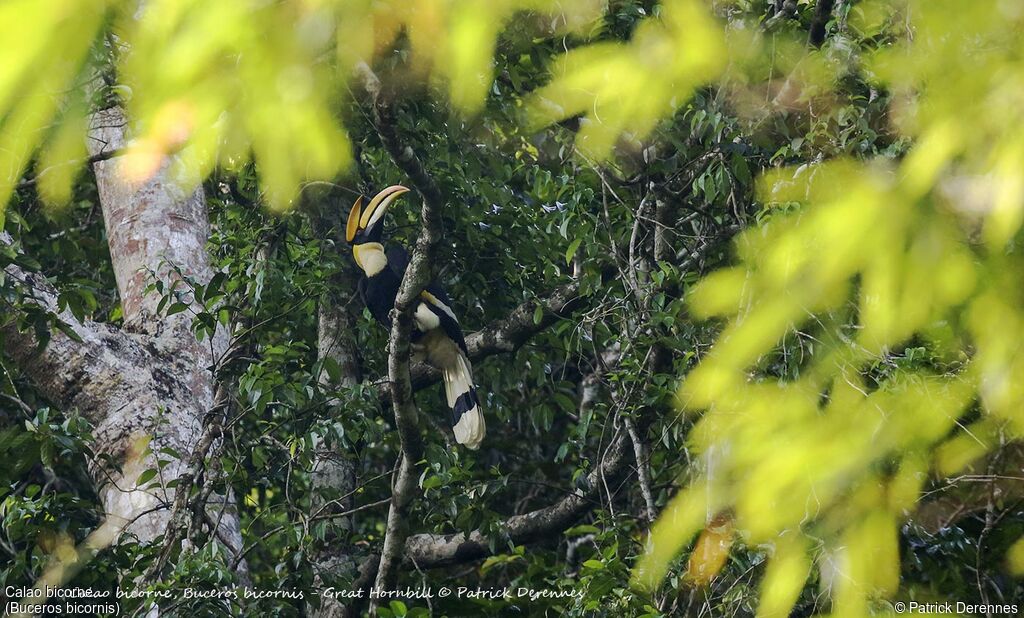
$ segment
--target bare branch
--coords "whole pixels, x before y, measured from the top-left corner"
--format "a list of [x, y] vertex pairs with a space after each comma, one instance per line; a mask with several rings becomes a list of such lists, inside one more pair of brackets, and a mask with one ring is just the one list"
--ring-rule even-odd
[[[210, 455], [222, 438], [225, 419], [231, 404], [231, 385], [221, 376], [217, 376], [216, 394], [212, 408], [205, 415], [201, 433], [186, 461], [186, 468], [178, 475], [172, 508], [161, 551], [156, 560], [151, 564], [144, 577], [145, 582], [153, 581], [160, 576], [179, 540], [196, 531], [196, 525], [206, 513], [207, 499], [212, 491], [212, 483], [202, 491], [192, 493], [193, 486], [203, 482], [204, 476], [208, 475], [208, 467], [215, 462], [216, 457]], [[233, 341], [217, 372], [222, 373], [238, 359], [247, 356], [248, 349], [241, 342]]]
[[[592, 498], [600, 486], [602, 476], [612, 482], [620, 477], [626, 469], [627, 434], [621, 431], [610, 444], [600, 464], [588, 473], [586, 486], [592, 488], [587, 491], [579, 490], [546, 507], [520, 515], [512, 516], [499, 525], [510, 545], [519, 545], [545, 539], [562, 532], [574, 523], [593, 506]], [[404, 546], [407, 559], [422, 568], [434, 568], [474, 560], [491, 555], [489, 538], [478, 530], [466, 535], [462, 533], [445, 535], [429, 534], [419, 534], [409, 537]]]
[[[20, 331], [12, 316], [0, 323], [0, 332], [4, 337], [4, 351], [46, 397], [66, 408], [76, 407], [86, 413], [104, 410], [112, 403], [130, 399], [146, 378], [137, 368], [149, 366], [152, 355], [136, 340], [111, 325], [79, 320], [68, 310], [58, 311], [58, 292], [41, 274], [28, 272], [15, 264], [10, 264], [3, 270], [7, 277], [23, 285], [30, 298], [40, 309], [55, 314], [64, 325], [64, 330], [54, 329], [47, 344], [41, 349], [34, 333]], [[11, 245], [12, 239], [5, 233], [0, 233], [0, 244]]]
[[814, 47], [820, 47], [823, 43], [826, 36], [826, 26], [832, 14], [834, 0], [817, 0], [814, 13], [811, 22], [808, 43]]
[[[503, 318], [495, 321], [466, 337], [466, 341], [470, 360], [475, 361], [500, 353], [508, 353], [516, 351], [532, 337], [572, 312], [583, 301], [579, 294], [580, 285], [578, 281], [573, 280], [556, 288], [547, 296], [524, 302]], [[440, 373], [425, 365], [418, 365], [412, 368], [412, 381], [415, 389], [420, 389], [440, 381]], [[542, 312], [540, 321], [535, 321], [534, 316], [539, 306]]]
[[35, 176], [21, 180], [15, 187], [18, 190], [26, 189], [37, 184], [43, 176], [60, 167], [71, 166], [89, 165], [121, 156], [125, 153], [121, 150], [104, 150], [83, 159], [77, 159], [63, 162], [48, 168], [39, 171]]
[[968, 467], [963, 473], [945, 480], [946, 486], [936, 490], [922, 500], [910, 518], [927, 532], [934, 534], [963, 518], [980, 513], [988, 508], [993, 495], [999, 499], [1000, 503], [1009, 505], [1024, 500], [1024, 443], [1012, 442], [995, 451], [988, 457]]
[[392, 406], [402, 446], [402, 455], [395, 480], [379, 567], [376, 577], [376, 587], [384, 589], [392, 588], [397, 578], [403, 548], [408, 532], [407, 514], [416, 488], [416, 462], [422, 457], [422, 444], [419, 433], [418, 414], [414, 401], [409, 365], [412, 312], [431, 276], [431, 264], [441, 233], [440, 212], [443, 206], [443, 197], [438, 187], [411, 149], [402, 145], [394, 130], [396, 124], [389, 106], [382, 96], [380, 81], [367, 64], [361, 64], [357, 69], [372, 100], [374, 124], [388, 152], [423, 198], [421, 213], [421, 231], [399, 289], [392, 314], [392, 327], [390, 336], [388, 365]]
[[[338, 451], [338, 445], [332, 440], [320, 442], [315, 448], [313, 466], [310, 472], [311, 507], [324, 514], [311, 516], [310, 521], [323, 517], [331, 517], [335, 522], [323, 543], [316, 545], [310, 555], [316, 587], [327, 587], [327, 581], [351, 579], [355, 574], [356, 564], [352, 557], [352, 547], [346, 535], [334, 533], [335, 528], [352, 530], [351, 515], [357, 511], [350, 508], [356, 485], [356, 468], [352, 453]], [[341, 387], [350, 387], [359, 383], [361, 371], [354, 334], [355, 318], [348, 303], [341, 296], [326, 292], [321, 296], [318, 309], [318, 358], [322, 361], [332, 361], [341, 373], [332, 378], [332, 374], [322, 369], [319, 378], [320, 385], [329, 391]], [[337, 599], [323, 597], [318, 607], [307, 605], [307, 613], [315, 618], [338, 616], [344, 611], [343, 604]], [[333, 290], [354, 290], [356, 280], [343, 270], [331, 279], [330, 286]], [[338, 399], [328, 399], [328, 414], [337, 413]], [[328, 232], [325, 228], [320, 234], [325, 238]], [[332, 500], [327, 499], [332, 495], [340, 496]]]
[[651, 483], [649, 467], [649, 456], [646, 444], [635, 423], [632, 418], [626, 417], [624, 422], [632, 443], [641, 492], [646, 508], [647, 521], [653, 523], [657, 515], [656, 505], [651, 487]]
[[[569, 528], [592, 507], [592, 499], [600, 486], [602, 476], [610, 480], [618, 479], [625, 470], [626, 433], [620, 432], [611, 443], [601, 464], [587, 475], [589, 491], [578, 490], [553, 504], [521, 515], [513, 516], [496, 525], [502, 531], [508, 547], [549, 539]], [[481, 559], [493, 554], [489, 538], [478, 529], [468, 534], [461, 533], [444, 535], [434, 534], [418, 534], [407, 537], [403, 548], [405, 560], [421, 569], [444, 567]], [[351, 586], [353, 590], [366, 590], [375, 577], [379, 583], [380, 556], [375, 554], [367, 557], [359, 567], [359, 575]], [[358, 615], [350, 607], [348, 615]]]

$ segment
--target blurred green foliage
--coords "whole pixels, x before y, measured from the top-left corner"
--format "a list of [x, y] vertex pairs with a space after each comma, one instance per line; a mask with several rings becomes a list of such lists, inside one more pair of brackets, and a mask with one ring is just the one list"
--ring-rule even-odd
[[534, 13], [539, 30], [548, 35], [585, 30], [601, 15], [598, 0], [520, 0], [444, 2], [311, 1], [161, 0], [140, 3], [127, 0], [63, 0], [54, 3], [12, 2], [0, 7], [0, 34], [6, 41], [0, 80], [0, 137], [7, 146], [0, 161], [0, 203], [5, 204], [38, 147], [43, 149], [36, 163], [43, 197], [57, 203], [65, 202], [86, 155], [82, 137], [89, 103], [96, 96], [112, 97], [127, 106], [136, 138], [128, 149], [126, 173], [139, 182], [153, 175], [169, 153], [177, 153], [177, 170], [183, 183], [196, 184], [218, 165], [236, 167], [252, 157], [260, 162], [261, 187], [269, 204], [278, 210], [290, 207], [303, 180], [329, 178], [351, 165], [350, 143], [340, 118], [353, 70], [361, 63], [371, 63], [400, 40], [410, 58], [408, 70], [395, 81], [414, 84], [427, 79], [441, 84], [457, 108], [473, 113], [481, 107], [492, 80], [491, 66], [496, 40], [506, 21], [525, 10]]
[[[638, 568], [635, 581], [652, 586], [662, 578], [672, 557], [704, 526], [708, 512], [731, 511], [743, 543], [775, 545], [765, 576], [759, 615], [785, 615], [790, 611], [811, 572], [811, 562], [835, 561], [838, 571], [831, 587], [836, 615], [863, 615], [871, 599], [892, 597], [900, 589], [899, 526], [914, 509], [932, 471], [950, 477], [1024, 431], [1022, 375], [1020, 255], [1016, 249], [1024, 204], [1020, 155], [1024, 140], [1014, 127], [1022, 95], [1021, 10], [1001, 2], [979, 2], [962, 12], [954, 2], [866, 3], [855, 8], [859, 38], [867, 44], [838, 65], [893, 93], [893, 128], [913, 142], [904, 158], [833, 159], [777, 169], [759, 178], [759, 201], [788, 208], [737, 239], [738, 265], [712, 273], [689, 292], [689, 307], [695, 317], [724, 319], [718, 341], [683, 383], [677, 398], [685, 410], [705, 412], [691, 434], [691, 447], [704, 458], [704, 474], [676, 497], [652, 534], [650, 551]], [[774, 374], [765, 362], [794, 333], [812, 341], [807, 353], [787, 375]], [[877, 370], [877, 365], [918, 346], [933, 358]], [[893, 39], [892, 45], [872, 46], [878, 39]]]

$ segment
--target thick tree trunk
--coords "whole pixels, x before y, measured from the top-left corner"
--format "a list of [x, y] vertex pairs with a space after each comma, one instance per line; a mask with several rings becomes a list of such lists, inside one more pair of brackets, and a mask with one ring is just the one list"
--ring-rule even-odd
[[[354, 336], [355, 321], [339, 295], [328, 292], [321, 298], [318, 313], [318, 353], [321, 360], [329, 359], [338, 365], [340, 373], [337, 381], [332, 381], [327, 371], [323, 371], [320, 378], [321, 385], [328, 389], [354, 386], [359, 382], [360, 374]], [[350, 456], [330, 442], [323, 442], [316, 451], [311, 478], [312, 507], [315, 513], [327, 503], [328, 496], [347, 496], [354, 491], [356, 484], [355, 466]], [[311, 555], [315, 587], [324, 587], [351, 580], [354, 576], [356, 565], [346, 540], [330, 534], [325, 540], [324, 545]], [[310, 609], [310, 615], [319, 618], [336, 618], [344, 615], [344, 606], [336, 599], [322, 598], [319, 609]], [[332, 280], [332, 288], [343, 290], [354, 290], [354, 282], [342, 275]], [[351, 497], [344, 498], [331, 510], [342, 511], [350, 509]], [[333, 520], [334, 525], [347, 530], [351, 529], [350, 519], [345, 517]], [[337, 401], [333, 399], [327, 409], [329, 414], [336, 410]]]
[[[166, 485], [182, 473], [184, 461], [197, 441], [203, 416], [212, 408], [215, 386], [212, 368], [226, 348], [226, 333], [220, 333], [211, 340], [200, 342], [191, 334], [189, 311], [167, 317], [156, 314], [160, 294], [144, 292], [149, 283], [159, 279], [169, 286], [179, 281], [178, 272], [204, 284], [213, 276], [205, 246], [210, 231], [203, 189], [184, 190], [171, 177], [169, 160], [147, 181], [134, 184], [124, 172], [125, 157], [116, 157], [96, 163], [94, 168], [124, 319], [124, 330], [140, 340], [152, 357], [143, 369], [153, 376], [148, 388], [137, 389], [131, 399], [95, 412], [98, 444], [121, 458], [141, 438], [150, 438], [149, 453], [159, 453], [168, 448], [180, 454], [162, 469], [156, 489], [145, 489], [135, 486], [139, 472], [157, 465], [153, 454], [128, 463], [123, 472], [103, 471], [100, 493], [108, 514], [135, 519], [128, 530], [145, 542], [164, 532], [170, 513], [159, 506], [173, 503], [173, 492]], [[96, 112], [88, 141], [91, 155], [125, 148], [127, 140], [126, 120], [120, 107]], [[229, 508], [227, 529], [232, 540], [239, 541], [236, 512]]]
[[[213, 275], [205, 246], [210, 230], [202, 189], [182, 190], [170, 177], [168, 161], [147, 181], [132, 185], [123, 174], [124, 156], [96, 162], [94, 168], [124, 319], [123, 328], [77, 320], [67, 311], [60, 315], [82, 342], [56, 331], [45, 349], [38, 350], [32, 333], [18, 333], [12, 324], [4, 327], [7, 353], [43, 394], [66, 409], [76, 409], [94, 424], [95, 451], [117, 463], [116, 467], [95, 463], [93, 472], [108, 519], [142, 542], [149, 542], [166, 531], [174, 492], [168, 485], [181, 474], [200, 433], [204, 416], [213, 406], [215, 383], [212, 368], [225, 348], [225, 332], [201, 343], [191, 334], [188, 311], [168, 318], [157, 315], [158, 294], [145, 294], [148, 283], [155, 278], [171, 286], [182, 272], [203, 284]], [[88, 142], [93, 156], [125, 148], [126, 124], [123, 112], [115, 107], [95, 114]], [[27, 282], [41, 306], [56, 311], [56, 292], [40, 277], [9, 267], [7, 273]], [[236, 551], [240, 546], [239, 521], [233, 505], [226, 503], [217, 537]], [[140, 487], [138, 478], [146, 469], [156, 469], [158, 458], [170, 460], [153, 480]]]

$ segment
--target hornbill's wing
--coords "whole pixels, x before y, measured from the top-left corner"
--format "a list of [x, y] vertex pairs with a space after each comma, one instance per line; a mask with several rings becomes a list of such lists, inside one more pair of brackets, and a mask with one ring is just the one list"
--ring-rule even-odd
[[[453, 340], [463, 351], [468, 352], [461, 327], [456, 316], [451, 308], [451, 300], [438, 282], [432, 280], [421, 294], [422, 302], [439, 318], [440, 326], [447, 336]], [[386, 250], [387, 264], [399, 279], [403, 277], [409, 262], [409, 254], [402, 246], [389, 246]]]
[[391, 245], [386, 248], [385, 253], [388, 266], [397, 277], [400, 282], [409, 264], [409, 255], [403, 246]]
[[383, 287], [387, 283], [375, 285], [371, 288], [367, 278], [364, 277], [359, 280], [357, 289], [360, 297], [367, 308], [377, 322], [389, 328], [391, 324], [390, 311], [393, 306], [394, 300], [394, 295], [388, 293], [388, 290]]
[[441, 328], [449, 338], [453, 340], [464, 353], [468, 355], [468, 351], [461, 327], [451, 307], [450, 301], [447, 295], [437, 282], [431, 282], [420, 295], [424, 303], [439, 319]]

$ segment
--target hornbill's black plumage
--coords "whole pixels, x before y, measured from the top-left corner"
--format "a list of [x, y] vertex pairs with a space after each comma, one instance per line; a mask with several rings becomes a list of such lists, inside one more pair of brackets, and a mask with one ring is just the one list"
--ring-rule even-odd
[[[411, 339], [412, 351], [442, 372], [447, 401], [452, 413], [452, 426], [457, 441], [472, 449], [479, 447], [486, 433], [485, 422], [473, 382], [472, 371], [463, 334], [448, 297], [437, 281], [431, 281], [422, 292], [414, 312]], [[396, 184], [379, 192], [363, 210], [361, 197], [355, 202], [349, 215], [346, 230], [346, 238], [352, 247], [354, 259], [364, 273], [358, 284], [358, 291], [374, 318], [382, 325], [391, 327], [390, 312], [394, 305], [401, 281], [409, 262], [409, 255], [403, 247], [382, 245], [384, 212], [396, 198], [409, 190]]]

